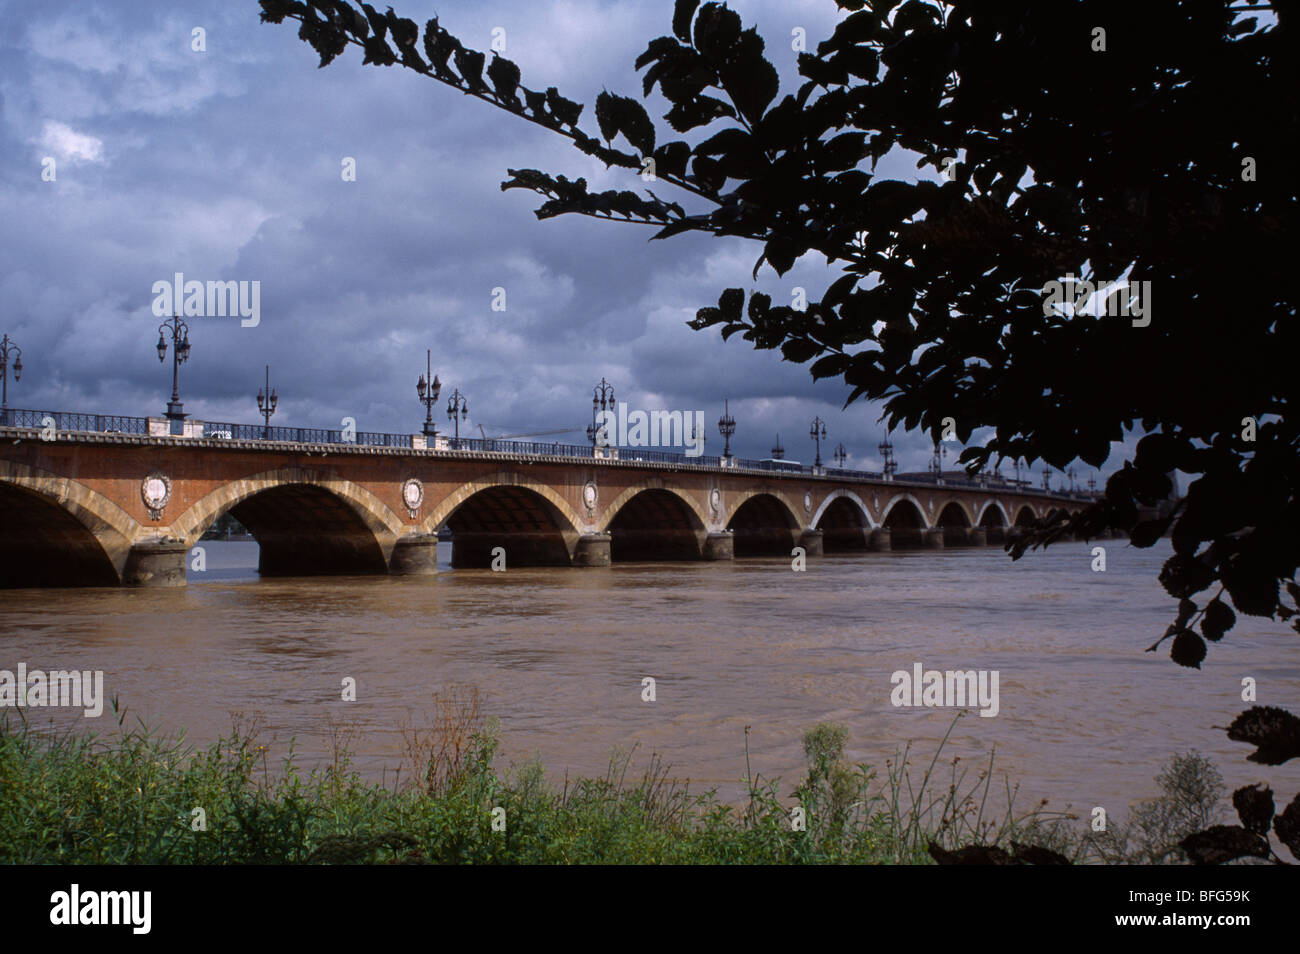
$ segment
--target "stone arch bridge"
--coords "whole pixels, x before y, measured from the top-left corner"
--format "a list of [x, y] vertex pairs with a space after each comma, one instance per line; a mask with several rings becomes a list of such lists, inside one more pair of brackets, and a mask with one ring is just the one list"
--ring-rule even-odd
[[1080, 508], [1084, 496], [1053, 494], [1004, 481], [904, 481], [867, 473], [663, 454], [627, 459], [637, 451], [614, 451], [461, 441], [462, 450], [406, 437], [407, 446], [76, 431], [0, 426], [0, 586], [117, 585], [184, 585], [187, 554], [218, 517], [228, 512], [250, 529], [260, 545], [262, 575], [349, 573], [435, 574], [437, 531], [451, 530], [454, 566], [488, 566], [497, 547], [504, 548], [507, 565], [603, 566], [619, 561], [702, 560], [789, 553], [799, 545], [811, 556], [832, 551], [995, 544], [1056, 507]]

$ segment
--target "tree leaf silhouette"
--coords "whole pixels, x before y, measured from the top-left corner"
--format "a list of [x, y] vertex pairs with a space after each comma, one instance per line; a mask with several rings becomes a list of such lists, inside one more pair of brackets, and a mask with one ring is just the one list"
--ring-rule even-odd
[[1248, 756], [1248, 760], [1269, 765], [1280, 765], [1292, 758], [1300, 757], [1300, 719], [1285, 709], [1269, 706], [1253, 706], [1237, 716], [1228, 728], [1227, 735], [1230, 740], [1250, 743], [1257, 746], [1257, 750]]
[[1187, 836], [1179, 844], [1196, 865], [1216, 865], [1246, 857], [1268, 858], [1270, 852], [1267, 840], [1259, 835], [1239, 826], [1229, 826], [1219, 825]]

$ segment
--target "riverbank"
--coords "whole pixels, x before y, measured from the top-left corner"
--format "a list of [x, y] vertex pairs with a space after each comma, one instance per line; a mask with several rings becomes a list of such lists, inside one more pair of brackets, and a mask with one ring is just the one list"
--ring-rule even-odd
[[[932, 864], [930, 844], [949, 851], [970, 844], [1033, 845], [1078, 861], [1143, 861], [1131, 829], [1099, 838], [1073, 817], [1045, 811], [1043, 802], [1026, 812], [986, 815], [994, 774], [991, 762], [974, 776], [940, 761], [941, 750], [924, 759], [906, 749], [878, 775], [865, 766], [849, 766], [842, 757], [849, 732], [842, 726], [823, 722], [803, 735], [808, 775], [787, 791], [757, 774], [747, 779], [748, 802], [724, 805], [713, 791], [694, 793], [668, 776], [668, 769], [653, 755], [638, 769], [630, 753], [615, 753], [604, 775], [551, 784], [538, 762], [497, 770], [495, 724], [463, 719], [463, 708], [427, 730], [408, 734], [409, 770], [390, 785], [376, 785], [354, 770], [341, 740], [330, 763], [304, 773], [290, 756], [275, 766], [252, 732], [238, 731], [203, 749], [190, 748], [184, 740], [121, 727], [114, 737], [38, 733], [11, 718], [0, 721], [0, 862], [10, 864], [288, 864], [341, 863]], [[1146, 833], [1163, 845], [1182, 835], [1166, 830]], [[1169, 820], [1171, 800], [1157, 814]]]

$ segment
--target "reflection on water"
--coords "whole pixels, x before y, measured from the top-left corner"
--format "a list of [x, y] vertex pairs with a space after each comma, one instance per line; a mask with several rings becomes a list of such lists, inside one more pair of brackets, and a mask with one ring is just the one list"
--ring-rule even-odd
[[[402, 763], [401, 725], [418, 721], [434, 691], [455, 683], [479, 686], [487, 713], [500, 718], [506, 761], [539, 756], [556, 776], [603, 772], [612, 746], [660, 752], [679, 776], [739, 798], [747, 724], [754, 770], [792, 782], [802, 763], [800, 733], [822, 719], [850, 725], [850, 757], [879, 765], [909, 738], [927, 758], [952, 721], [953, 710], [892, 707], [890, 673], [921, 663], [928, 669], [998, 669], [1001, 710], [996, 718], [963, 717], [952, 734], [950, 754], [978, 762], [996, 745], [998, 763], [1030, 801], [1049, 796], [1057, 807], [1121, 806], [1154, 793], [1154, 772], [1173, 752], [1194, 748], [1213, 756], [1231, 786], [1266, 779], [1285, 792], [1300, 784], [1300, 768], [1261, 769], [1243, 761], [1251, 747], [1228, 742], [1221, 729], [1241, 710], [1241, 678], [1258, 680], [1261, 704], [1295, 705], [1300, 695], [1293, 634], [1278, 623], [1244, 618], [1197, 671], [1176, 667], [1164, 653], [1143, 653], [1170, 621], [1173, 605], [1155, 581], [1168, 544], [1144, 552], [1110, 540], [1105, 573], [1091, 572], [1090, 544], [1061, 544], [1013, 563], [999, 548], [827, 556], [795, 574], [788, 559], [749, 559], [726, 563], [618, 565], [607, 569], [450, 570], [450, 545], [441, 544], [438, 578], [360, 577], [258, 581], [256, 543], [205, 542], [207, 568], [181, 590], [0, 591], [0, 667], [104, 669], [106, 692], [151, 726], [185, 730], [194, 742], [207, 742], [230, 727], [232, 712], [261, 716], [265, 737], [282, 755], [291, 737], [307, 763], [328, 757], [329, 720], [355, 723], [359, 767], [375, 776]], [[60, 709], [55, 722], [112, 732], [112, 716], [92, 721]], [[642, 677], [657, 679], [657, 702], [641, 702]], [[356, 678], [358, 701], [341, 702], [341, 681]]]

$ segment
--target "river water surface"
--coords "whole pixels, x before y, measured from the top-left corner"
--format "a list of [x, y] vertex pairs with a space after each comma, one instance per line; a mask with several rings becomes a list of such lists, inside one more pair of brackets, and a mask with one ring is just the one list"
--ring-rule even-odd
[[[1172, 753], [1194, 748], [1213, 758], [1231, 786], [1267, 779], [1287, 800], [1300, 784], [1300, 769], [1247, 764], [1250, 746], [1228, 741], [1223, 729], [1242, 708], [1242, 678], [1257, 680], [1260, 703], [1298, 708], [1297, 635], [1278, 622], [1243, 618], [1197, 671], [1175, 666], [1165, 650], [1143, 653], [1171, 621], [1175, 605], [1155, 581], [1169, 542], [1146, 551], [1108, 540], [1106, 572], [1093, 572], [1090, 543], [1058, 544], [1013, 563], [1000, 548], [826, 556], [795, 573], [788, 558], [678, 564], [628, 564], [599, 569], [451, 570], [449, 544], [439, 544], [442, 572], [435, 578], [362, 577], [258, 580], [256, 542], [205, 542], [206, 567], [183, 590], [0, 590], [0, 669], [103, 669], [106, 689], [134, 719], [205, 744], [231, 728], [233, 712], [259, 720], [273, 759], [293, 742], [306, 767], [329, 759], [330, 722], [350, 725], [357, 767], [389, 782], [404, 759], [401, 727], [426, 718], [433, 692], [458, 684], [479, 688], [485, 713], [500, 719], [503, 765], [539, 756], [553, 778], [604, 773], [612, 747], [637, 745], [634, 768], [656, 751], [679, 777], [735, 802], [744, 790], [746, 725], [753, 770], [793, 785], [803, 765], [800, 734], [823, 719], [850, 726], [849, 757], [881, 766], [908, 739], [927, 760], [953, 721], [955, 709], [894, 707], [890, 674], [920, 663], [927, 669], [999, 671], [999, 713], [990, 719], [972, 710], [958, 721], [944, 756], [983, 763], [996, 748], [996, 767], [1020, 787], [1019, 805], [1047, 798], [1054, 808], [1106, 806], [1112, 813], [1156, 792], [1153, 775]], [[29, 721], [113, 733], [116, 718], [83, 719], [79, 710], [28, 710]], [[356, 679], [358, 701], [341, 701], [343, 678]], [[642, 701], [642, 679], [656, 679], [656, 701]]]

